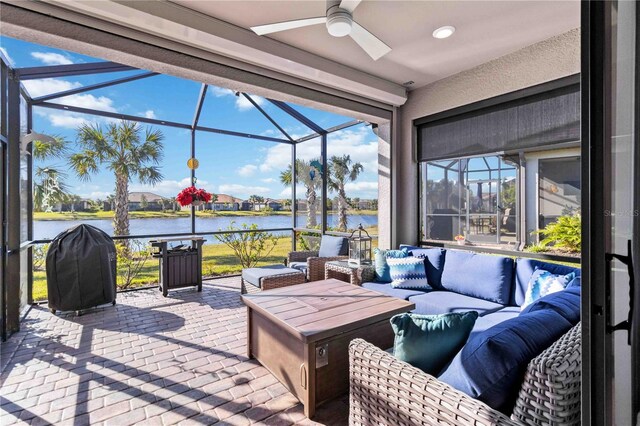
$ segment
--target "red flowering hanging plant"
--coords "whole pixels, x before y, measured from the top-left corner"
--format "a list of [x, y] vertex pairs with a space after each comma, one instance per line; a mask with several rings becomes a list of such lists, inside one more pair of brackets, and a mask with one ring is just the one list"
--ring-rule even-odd
[[198, 189], [194, 186], [191, 186], [184, 189], [177, 195], [176, 199], [178, 203], [182, 206], [195, 205], [199, 205], [210, 202], [212, 198], [212, 195], [203, 189]]

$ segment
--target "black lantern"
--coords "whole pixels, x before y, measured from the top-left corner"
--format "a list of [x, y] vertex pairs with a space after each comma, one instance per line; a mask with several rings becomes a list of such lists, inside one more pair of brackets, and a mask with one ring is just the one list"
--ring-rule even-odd
[[[368, 265], [372, 263], [371, 258], [371, 251], [372, 239], [360, 223], [357, 230], [352, 232], [351, 236], [349, 238], [349, 258], [347, 262], [358, 265]], [[358, 232], [357, 236], [354, 235]]]

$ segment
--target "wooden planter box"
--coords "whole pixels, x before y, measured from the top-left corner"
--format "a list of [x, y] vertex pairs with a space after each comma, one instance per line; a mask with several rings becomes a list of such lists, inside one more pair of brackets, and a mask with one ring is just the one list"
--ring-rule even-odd
[[166, 297], [170, 289], [182, 288], [192, 286], [197, 286], [198, 291], [202, 291], [202, 245], [205, 240], [201, 237], [190, 237], [191, 246], [183, 249], [173, 250], [169, 248], [168, 243], [172, 241], [185, 241], [181, 238], [166, 239], [151, 241], [151, 245], [159, 249], [152, 257], [159, 258], [159, 286], [164, 296]]

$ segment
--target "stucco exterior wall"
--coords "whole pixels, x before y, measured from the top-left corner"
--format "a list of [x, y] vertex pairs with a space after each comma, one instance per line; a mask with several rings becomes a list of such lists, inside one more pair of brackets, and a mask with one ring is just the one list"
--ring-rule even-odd
[[416, 135], [412, 120], [433, 114], [574, 74], [580, 73], [580, 29], [574, 30], [540, 42], [471, 69], [433, 83], [410, 92], [408, 102], [399, 109], [399, 133], [398, 143], [394, 145], [393, 160], [394, 212], [393, 217], [396, 231], [393, 236], [392, 245], [396, 246], [401, 243], [414, 244], [418, 242], [418, 206], [416, 146]]

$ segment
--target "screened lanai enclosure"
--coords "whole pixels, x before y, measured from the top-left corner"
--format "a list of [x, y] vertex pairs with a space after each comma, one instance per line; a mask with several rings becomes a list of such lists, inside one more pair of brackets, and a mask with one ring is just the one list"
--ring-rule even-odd
[[[241, 267], [233, 252], [221, 243], [221, 235], [264, 232], [276, 239], [275, 245], [258, 264], [281, 263], [289, 250], [314, 248], [321, 234], [347, 235], [361, 223], [375, 239], [377, 234], [377, 140], [375, 124], [284, 102], [90, 58], [66, 64], [19, 67], [2, 55], [2, 139], [0, 167], [7, 193], [0, 201], [3, 218], [2, 241], [7, 243], [6, 266], [2, 305], [2, 338], [18, 328], [21, 311], [31, 303], [46, 300], [45, 254], [49, 243], [58, 233], [80, 223], [95, 225], [134, 250], [128, 261], [126, 288], [135, 288], [157, 282], [157, 262], [149, 256], [148, 241], [159, 238], [201, 236], [205, 237], [203, 276], [217, 276], [238, 273]], [[154, 137], [161, 152], [156, 156], [130, 151], [126, 230], [114, 229], [113, 219], [116, 202], [117, 167], [107, 154], [87, 145], [83, 138], [88, 131], [97, 131], [106, 142], [118, 139], [110, 131], [125, 123], [136, 123], [140, 145]], [[188, 186], [203, 188], [214, 195], [211, 201], [199, 206], [179, 207], [175, 195]], [[132, 279], [132, 270], [139, 274]]]

